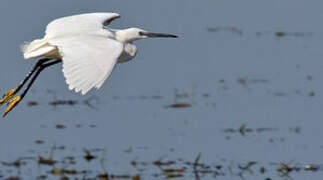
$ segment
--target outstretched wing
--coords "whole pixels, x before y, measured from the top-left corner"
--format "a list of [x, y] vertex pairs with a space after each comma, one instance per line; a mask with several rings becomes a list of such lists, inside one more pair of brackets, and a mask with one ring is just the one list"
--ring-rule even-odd
[[70, 90], [74, 89], [76, 92], [80, 92], [84, 95], [85, 94], [94, 87], [100, 88], [104, 81], [108, 78], [112, 71], [123, 49], [123, 45], [117, 41], [112, 39], [97, 35], [81, 35], [77, 36], [56, 38], [49, 41], [50, 44], [55, 45], [58, 49], [62, 57], [63, 65], [63, 73], [65, 77]]
[[53, 37], [56, 37], [65, 34], [79, 32], [89, 31], [102, 29], [104, 25], [105, 26], [108, 25], [111, 21], [119, 17], [120, 17], [120, 15], [116, 13], [88, 13], [84, 14], [63, 17], [55, 20], [51, 22], [47, 25], [45, 39]]

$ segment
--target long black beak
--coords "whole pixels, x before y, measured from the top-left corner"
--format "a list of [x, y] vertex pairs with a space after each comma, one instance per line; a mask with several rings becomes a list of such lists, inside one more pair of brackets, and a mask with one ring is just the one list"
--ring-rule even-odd
[[152, 37], [160, 37], [171, 38], [175, 38], [179, 37], [177, 35], [162, 33], [156, 33], [150, 32], [140, 31], [139, 34], [143, 36]]

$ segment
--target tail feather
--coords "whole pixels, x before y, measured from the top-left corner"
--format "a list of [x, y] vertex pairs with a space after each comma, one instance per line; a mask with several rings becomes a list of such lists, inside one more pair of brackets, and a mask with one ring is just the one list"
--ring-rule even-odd
[[55, 49], [55, 47], [49, 45], [47, 40], [41, 39], [37, 39], [29, 43], [26, 43], [21, 46], [21, 50], [25, 59], [28, 59], [45, 55], [47, 53]]

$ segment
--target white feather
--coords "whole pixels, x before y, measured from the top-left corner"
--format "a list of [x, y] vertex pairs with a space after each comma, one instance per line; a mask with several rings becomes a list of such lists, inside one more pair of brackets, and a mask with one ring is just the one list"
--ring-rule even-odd
[[87, 14], [74, 15], [56, 19], [48, 24], [46, 28], [46, 36], [42, 39], [37, 39], [29, 43], [27, 43], [21, 46], [21, 50], [23, 53], [25, 59], [35, 58], [37, 57], [44, 56], [52, 58], [60, 58], [60, 54], [56, 52], [57, 50], [55, 46], [49, 44], [49, 40], [57, 38], [60, 38], [64, 36], [72, 36], [76, 35], [96, 33], [100, 32], [104, 34], [109, 35], [110, 31], [102, 31], [103, 29], [104, 23], [109, 21], [114, 18], [121, 16], [116, 13], [85, 13]]
[[91, 32], [102, 29], [104, 25], [104, 23], [108, 21], [113, 18], [119, 17], [120, 15], [116, 13], [87, 13], [85, 14], [76, 15], [65, 17], [63, 17], [55, 20], [51, 22], [47, 25], [45, 38], [47, 39], [55, 37], [72, 33], [73, 33], [74, 36], [76, 32], [77, 33]]
[[78, 35], [80, 36], [75, 36], [60, 38], [53, 39], [48, 42], [51, 44], [57, 46], [62, 57], [63, 65], [63, 72], [66, 79], [66, 83], [69, 85], [69, 89], [73, 89], [77, 92], [81, 92], [83, 95], [85, 94], [94, 87], [99, 88], [103, 83], [107, 79], [111, 73], [123, 49], [123, 44], [122, 44], [115, 40], [107, 38], [103, 36], [97, 35]]
[[40, 57], [46, 57], [54, 59], [62, 60], [63, 64], [63, 73], [70, 90], [74, 89], [77, 92], [81, 92], [83, 95], [93, 88], [100, 88], [110, 75], [116, 63], [129, 61], [136, 56], [137, 49], [133, 41], [150, 37], [178, 37], [170, 34], [153, 33], [137, 28], [130, 28], [122, 30], [112, 30], [103, 27], [121, 15], [114, 13], [88, 13], [60, 18], [53, 21], [47, 25], [45, 37], [42, 39], [38, 39], [22, 46], [22, 50], [26, 59]]

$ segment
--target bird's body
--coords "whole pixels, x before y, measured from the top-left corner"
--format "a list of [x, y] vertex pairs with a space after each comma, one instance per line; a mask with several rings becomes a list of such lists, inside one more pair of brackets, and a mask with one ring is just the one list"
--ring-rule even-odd
[[[130, 60], [135, 57], [137, 50], [136, 46], [131, 43], [124, 37], [124, 33], [119, 33], [125, 30], [113, 31], [107, 28], [103, 28], [105, 22], [108, 19], [118, 18], [120, 15], [113, 13], [92, 13], [88, 14], [76, 15], [73, 16], [65, 17], [55, 20], [48, 25], [46, 29], [46, 36], [42, 39], [37, 39], [28, 44], [23, 45], [22, 50], [25, 59], [44, 57], [56, 59], [61, 59], [63, 62], [63, 72], [70, 89], [75, 89], [75, 91], [85, 94], [94, 87], [99, 88], [110, 74], [114, 65], [118, 62], [125, 62]], [[71, 72], [74, 65], [78, 70], [82, 62], [82, 58], [87, 58], [83, 61], [91, 61], [91, 59], [95, 58], [91, 64], [94, 65], [100, 66], [100, 62], [95, 62], [95, 60], [100, 61], [104, 61], [104, 57], [109, 57], [110, 51], [114, 51], [115, 54], [111, 62], [111, 58], [106, 60], [108, 63], [106, 69], [102, 69], [102, 72], [95, 73], [94, 67], [78, 73]], [[74, 51], [70, 53], [81, 53], [80, 59], [69, 59], [75, 61], [80, 61], [75, 64], [65, 64], [64, 51], [68, 51], [69, 48]], [[99, 57], [87, 57], [90, 56], [94, 56], [96, 51], [103, 54], [96, 55]], [[84, 77], [80, 80], [80, 73], [82, 73]], [[115, 48], [105, 49], [112, 45]], [[89, 72], [93, 72], [92, 76], [88, 76]], [[105, 42], [108, 46], [102, 46]], [[91, 26], [85, 24], [89, 24], [90, 22]]]
[[[110, 19], [114, 19], [119, 17], [119, 15], [115, 13], [91, 13], [87, 14], [84, 14], [65, 17], [57, 19], [48, 24], [46, 30], [46, 34], [43, 39], [37, 39], [29, 43], [23, 45], [22, 48], [23, 55], [25, 59], [28, 59], [41, 57], [45, 57], [57, 59], [63, 59], [56, 44], [54, 41], [57, 40], [62, 39], [64, 40], [69, 37], [82, 36], [96, 36], [110, 39], [118, 41], [124, 44], [123, 50], [121, 55], [118, 59], [118, 62], [125, 62], [130, 60], [135, 57], [137, 50], [136, 46], [132, 44], [132, 40], [127, 39], [125, 32], [137, 28], [129, 28], [129, 30], [112, 30], [107, 28], [103, 28], [106, 20]], [[74, 27], [66, 30], [66, 25], [76, 25], [80, 27]], [[83, 26], [81, 23], [87, 24], [91, 22], [93, 27], [89, 26]], [[99, 21], [94, 23], [93, 22], [94, 20]]]
[[[133, 41], [150, 37], [178, 37], [175, 35], [170, 34], [154, 33], [148, 32], [138, 28], [131, 28], [120, 30], [113, 30], [106, 27], [113, 20], [121, 16], [116, 13], [89, 13], [77, 15], [69, 16], [57, 19], [49, 23], [46, 28], [46, 33], [44, 38], [35, 40], [22, 46], [23, 55], [25, 59], [37, 58], [42, 57], [47, 58], [37, 64], [18, 87], [6, 93], [4, 98], [0, 101], [0, 105], [8, 101], [25, 83], [33, 73], [37, 70], [36, 75], [21, 96], [18, 102], [11, 102], [6, 112], [11, 110], [23, 97], [26, 93], [31, 85], [42, 69], [54, 64], [61, 62], [63, 63], [63, 73], [70, 90], [74, 89], [77, 92], [81, 92], [83, 95], [93, 88], [100, 88], [105, 81], [110, 75], [114, 67], [117, 63], [126, 62], [134, 58], [137, 53], [137, 49]], [[47, 63], [52, 58], [56, 62]]]
[[[53, 44], [51, 38], [46, 38], [46, 37], [42, 39], [37, 39], [29, 43], [23, 45], [22, 47], [22, 51], [25, 59], [29, 59], [41, 57], [44, 57], [56, 59], [62, 59], [62, 57], [57, 46]], [[136, 56], [137, 50], [137, 48], [133, 43], [124, 41], [126, 42], [119, 41], [123, 43], [124, 43], [122, 52], [120, 56], [118, 57], [117, 62], [119, 63], [126, 62], [132, 59]], [[119, 39], [115, 39], [116, 37], [115, 32], [111, 32], [110, 30], [104, 29], [102, 32], [98, 31], [93, 33], [92, 35], [98, 35], [103, 37], [104, 38], [108, 38], [117, 40]], [[51, 37], [55, 40], [60, 38], [64, 38], [64, 36], [60, 36], [62, 37]], [[87, 35], [91, 35], [90, 33]]]

